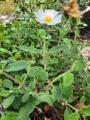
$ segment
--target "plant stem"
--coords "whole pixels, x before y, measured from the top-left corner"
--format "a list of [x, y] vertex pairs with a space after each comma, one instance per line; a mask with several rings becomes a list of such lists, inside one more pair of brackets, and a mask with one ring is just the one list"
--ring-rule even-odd
[[24, 84], [24, 83], [26, 80], [30, 72], [31, 71], [27, 71], [27, 72], [25, 76], [22, 84]]
[[67, 103], [68, 108], [69, 107], [76, 112], [78, 111], [80, 111], [71, 105]]
[[75, 25], [74, 32], [74, 41], [77, 41], [77, 32], [78, 28], [77, 30], [77, 25]]
[[12, 80], [15, 84], [20, 85], [21, 85], [21, 82], [18, 81], [13, 77], [7, 73], [2, 71], [1, 69], [0, 72], [1, 73], [9, 79]]
[[43, 46], [43, 55], [44, 67], [45, 71], [47, 68], [47, 52], [46, 41], [44, 39]]
[[54, 83], [64, 75], [66, 73], [64, 73], [60, 75], [54, 79], [51, 83], [53, 84]]
[[[66, 72], [65, 72], [62, 74], [61, 74], [52, 81], [51, 84], [55, 83], [57, 80], [64, 76], [64, 75], [67, 71]], [[73, 70], [73, 67], [75, 66], [72, 66], [70, 70], [67, 70], [70, 72], [74, 71]]]

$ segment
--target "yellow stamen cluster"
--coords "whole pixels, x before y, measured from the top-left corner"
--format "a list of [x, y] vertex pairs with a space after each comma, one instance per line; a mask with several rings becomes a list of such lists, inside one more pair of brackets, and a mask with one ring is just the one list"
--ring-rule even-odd
[[45, 22], [50, 23], [52, 22], [52, 18], [49, 16], [45, 16], [44, 19]]

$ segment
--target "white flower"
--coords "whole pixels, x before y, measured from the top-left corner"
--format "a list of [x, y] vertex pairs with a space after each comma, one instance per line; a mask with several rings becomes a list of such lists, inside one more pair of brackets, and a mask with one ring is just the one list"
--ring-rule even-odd
[[49, 10], [42, 11], [44, 10], [40, 9], [36, 12], [34, 12], [35, 16], [36, 16], [36, 20], [42, 24], [53, 25], [57, 24], [61, 22], [62, 15], [57, 11], [48, 9]]

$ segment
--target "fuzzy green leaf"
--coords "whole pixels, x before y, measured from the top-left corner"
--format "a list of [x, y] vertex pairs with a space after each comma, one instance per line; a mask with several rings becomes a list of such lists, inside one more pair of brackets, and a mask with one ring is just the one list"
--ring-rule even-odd
[[21, 61], [16, 61], [7, 65], [6, 67], [6, 71], [9, 72], [13, 72], [22, 70], [27, 68], [28, 66], [28, 62], [23, 60], [19, 60]]
[[2, 105], [3, 104], [4, 109], [7, 109], [13, 102], [15, 98], [15, 95], [12, 95], [8, 97], [3, 101]]
[[69, 115], [69, 120], [79, 120], [79, 114], [80, 113], [76, 112]]
[[74, 75], [70, 72], [66, 72], [63, 77], [63, 85], [66, 87], [70, 86], [73, 82], [74, 80]]
[[90, 116], [90, 105], [86, 107], [80, 109], [80, 112], [86, 116]]

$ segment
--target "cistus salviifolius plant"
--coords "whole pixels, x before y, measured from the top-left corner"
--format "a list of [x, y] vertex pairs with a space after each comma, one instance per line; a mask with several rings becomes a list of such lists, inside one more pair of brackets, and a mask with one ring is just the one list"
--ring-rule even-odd
[[[16, 20], [9, 23], [0, 23], [0, 120], [42, 120], [42, 119], [47, 120], [47, 114], [50, 115], [49, 119], [58, 120], [76, 120], [83, 119], [87, 120], [90, 115], [90, 66], [89, 61], [90, 63], [90, 54], [89, 47], [90, 49], [90, 44], [82, 44], [79, 40], [79, 27], [77, 23], [79, 19], [68, 16], [64, 13], [64, 5], [59, 1], [52, 0], [52, 2], [49, 0], [29, 0], [23, 1], [15, 1], [19, 4], [16, 4]], [[70, 36], [70, 32], [74, 34], [74, 36]], [[53, 114], [51, 114], [51, 109], [52, 111]], [[35, 115], [39, 114], [39, 116]]]

